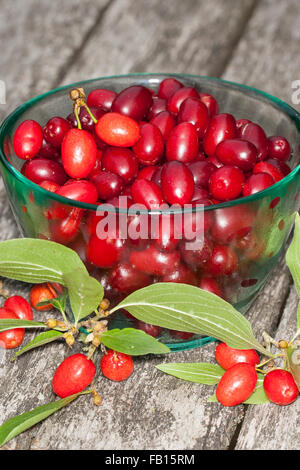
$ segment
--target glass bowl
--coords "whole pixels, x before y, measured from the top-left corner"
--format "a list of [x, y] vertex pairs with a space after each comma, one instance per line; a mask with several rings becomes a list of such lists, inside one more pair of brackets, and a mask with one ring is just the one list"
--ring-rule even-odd
[[[211, 242], [228, 246], [234, 250], [238, 258], [238, 270], [234, 274], [213, 279], [221, 289], [222, 295], [240, 311], [245, 313], [263, 286], [275, 265], [282, 251], [293, 224], [293, 213], [299, 209], [300, 166], [298, 165], [300, 148], [300, 114], [284, 102], [263, 92], [252, 88], [218, 79], [184, 74], [132, 74], [120, 76], [105, 77], [78, 83], [56, 89], [28, 101], [9, 115], [0, 128], [0, 167], [11, 207], [22, 236], [51, 239], [65, 244], [76, 250], [86, 264], [91, 273], [103, 283], [107, 297], [115, 303], [124, 297], [137, 284], [132, 283], [121, 291], [111, 286], [111, 269], [101, 269], [88, 263], [85, 257], [85, 251], [90, 235], [90, 221], [94, 216], [97, 206], [70, 200], [45, 190], [25, 178], [20, 171], [23, 161], [15, 156], [12, 149], [12, 138], [18, 125], [26, 119], [33, 119], [44, 125], [50, 117], [59, 115], [65, 117], [72, 112], [72, 104], [69, 98], [68, 91], [75, 86], [83, 87], [87, 93], [96, 88], [108, 88], [117, 92], [133, 84], [140, 84], [156, 90], [160, 82], [167, 77], [175, 77], [185, 85], [194, 86], [199, 90], [214, 95], [220, 104], [220, 112], [232, 113], [236, 119], [247, 118], [261, 125], [268, 135], [281, 135], [287, 138], [291, 144], [293, 151], [289, 162], [293, 171], [277, 183], [263, 191], [247, 197], [216, 205], [192, 209], [193, 213], [200, 213], [211, 220], [208, 236]], [[181, 350], [194, 348], [213, 340], [213, 338], [195, 336], [187, 337], [163, 330], [160, 337], [172, 350]], [[205, 266], [191, 263], [186, 281], [198, 285], [205, 276]], [[110, 326], [121, 327], [135, 325], [135, 320], [124, 312], [116, 314], [111, 320]], [[148, 272], [148, 283], [171, 279], [174, 266], [171, 260], [163, 277]], [[68, 238], [62, 228], [68, 216], [76, 230]], [[133, 243], [127, 241], [126, 256], [130, 257], [132, 252], [141, 249]], [[125, 208], [116, 211], [128, 222], [133, 217]], [[158, 214], [146, 210], [144, 216], [148, 218]]]

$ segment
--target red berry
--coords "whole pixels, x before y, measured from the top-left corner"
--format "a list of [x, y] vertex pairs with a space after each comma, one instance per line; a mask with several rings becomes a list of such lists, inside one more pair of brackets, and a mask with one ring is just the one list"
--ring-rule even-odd
[[110, 111], [112, 106], [112, 104], [117, 95], [115, 92], [107, 89], [95, 89], [90, 92], [87, 98], [87, 104], [90, 108], [93, 107], [97, 107], [102, 109], [106, 111]]
[[155, 166], [149, 166], [142, 168], [139, 172], [136, 179], [145, 179], [149, 181], [151, 181], [153, 175], [157, 169], [159, 167]]
[[210, 120], [210, 118], [208, 110], [204, 103], [202, 103], [199, 99], [195, 98], [188, 98], [184, 100], [179, 109], [177, 120], [178, 123], [184, 122], [188, 122], [194, 125], [198, 133], [199, 138], [203, 138], [204, 135], [208, 127]]
[[51, 304], [44, 305], [42, 306], [38, 306], [39, 303], [44, 302], [48, 300], [51, 300], [57, 297], [57, 294], [55, 290], [51, 285], [50, 283], [45, 283], [41, 284], [37, 284], [32, 287], [30, 293], [30, 303], [33, 308], [40, 311], [48, 310], [53, 308]]
[[98, 194], [95, 185], [90, 182], [86, 180], [80, 180], [78, 181], [74, 180], [70, 180], [56, 192], [57, 194], [66, 198], [82, 202], [89, 204], [95, 204], [98, 199]]
[[299, 394], [299, 390], [297, 386], [291, 373], [285, 370], [276, 369], [267, 373], [264, 379], [264, 389], [267, 396], [270, 401], [279, 405], [286, 405], [290, 404], [295, 401]]
[[71, 127], [70, 123], [65, 119], [61, 117], [52, 117], [47, 123], [44, 128], [43, 133], [45, 139], [48, 143], [57, 148], [60, 148], [62, 143], [63, 139]]
[[181, 105], [186, 99], [191, 97], [198, 98], [199, 98], [199, 94], [197, 90], [193, 87], [182, 87], [172, 94], [168, 100], [168, 110], [174, 114], [178, 114]]
[[266, 162], [271, 164], [277, 168], [284, 176], [287, 176], [291, 171], [291, 169], [288, 164], [280, 160], [276, 159], [270, 159], [266, 160]]
[[268, 138], [268, 149], [269, 157], [280, 161], [285, 162], [290, 158], [291, 152], [291, 147], [287, 139], [283, 137], [279, 136], [272, 136]]
[[145, 287], [151, 283], [151, 280], [149, 276], [143, 272], [138, 271], [132, 267], [129, 263], [121, 263], [116, 266], [109, 274], [109, 282], [112, 287], [122, 293], [129, 294], [138, 289]]
[[164, 198], [161, 190], [158, 185], [151, 181], [144, 179], [137, 179], [132, 185], [131, 192], [133, 199], [135, 203], [144, 205], [148, 209], [152, 210], [159, 209], [164, 202]]
[[167, 160], [172, 161], [174, 160], [185, 163], [190, 162], [194, 160], [198, 152], [198, 137], [196, 127], [192, 124], [188, 122], [182, 122], [172, 129], [167, 140], [166, 147], [166, 154]]
[[82, 218], [83, 213], [82, 209], [77, 208], [73, 207], [70, 211], [65, 218], [51, 221], [50, 229], [51, 235], [51, 240], [52, 240], [58, 243], [67, 244], [71, 242], [76, 238], [80, 231], [80, 226]]
[[79, 129], [71, 129], [66, 135], [62, 143], [61, 151], [62, 157], [62, 162], [65, 170], [71, 178], [85, 178], [92, 170], [95, 164], [97, 157], [97, 146], [94, 139], [89, 132]]
[[271, 175], [266, 173], [259, 173], [255, 174], [252, 174], [246, 182], [245, 182], [243, 190], [243, 194], [245, 197], [254, 194], [263, 190], [270, 186], [272, 186], [275, 182]]
[[[91, 116], [85, 107], [81, 107], [79, 113], [79, 120], [81, 124], [83, 130], [91, 132], [93, 135], [95, 127], [95, 123]], [[90, 110], [94, 117], [94, 118], [98, 120], [105, 112], [100, 108], [91, 107]], [[74, 128], [78, 128], [78, 123], [76, 117], [74, 113], [70, 113], [72, 114], [68, 115], [67, 120], [71, 125]]]
[[162, 178], [161, 182], [163, 194], [168, 203], [173, 204], [179, 204], [182, 206], [189, 203], [193, 197], [194, 191], [194, 181], [193, 176], [191, 172], [182, 162], [177, 161], [173, 161], [165, 164], [162, 170]]
[[140, 271], [152, 275], [162, 276], [173, 270], [179, 266], [180, 258], [179, 253], [176, 251], [169, 253], [162, 252], [158, 250], [153, 246], [151, 246], [142, 251], [132, 251], [130, 255], [129, 260], [130, 264], [135, 268]]
[[40, 158], [36, 158], [27, 162], [23, 165], [22, 172], [26, 178], [35, 183], [39, 184], [46, 180], [55, 183], [60, 186], [64, 184], [67, 179], [67, 175], [64, 170], [64, 169], [60, 163], [47, 159]]
[[212, 250], [213, 246], [211, 240], [204, 236], [204, 239], [192, 241], [193, 242], [185, 242], [183, 241], [180, 245], [180, 252], [183, 260], [190, 266], [195, 269], [200, 269], [199, 268], [204, 266], [208, 263], [210, 259], [212, 254]]
[[120, 113], [131, 118], [135, 120], [140, 121], [146, 116], [152, 104], [152, 94], [150, 90], [143, 86], [138, 85], [134, 85], [127, 88], [121, 91], [117, 96], [114, 101], [112, 105], [112, 109], [113, 113]]
[[4, 304], [4, 308], [10, 310], [16, 314], [18, 318], [28, 320], [32, 320], [33, 318], [33, 314], [32, 309], [30, 305], [25, 298], [22, 297], [17, 295], [15, 295], [10, 297], [6, 300]]
[[13, 139], [13, 147], [15, 152], [18, 157], [25, 160], [33, 158], [37, 154], [40, 149], [42, 145], [43, 139], [43, 134], [41, 126], [37, 122], [33, 120], [26, 120], [21, 123], [16, 130]]
[[162, 112], [167, 110], [167, 100], [157, 97], [153, 97], [153, 100], [152, 105], [147, 115], [147, 120], [149, 121], [153, 118], [158, 114]]
[[99, 119], [96, 125], [96, 132], [99, 138], [109, 145], [120, 147], [130, 147], [134, 145], [138, 140], [140, 136], [140, 128], [136, 121], [129, 117], [116, 112], [112, 112], [104, 115]]
[[265, 173], [270, 175], [274, 180], [274, 182], [277, 182], [281, 180], [284, 176], [279, 169], [267, 161], [261, 161], [254, 166], [253, 171], [254, 174]]
[[190, 338], [194, 336], [194, 333], [180, 331], [174, 330], [169, 330], [171, 336], [177, 339], [185, 340], [186, 341], [190, 339]]
[[125, 184], [131, 183], [137, 176], [138, 172], [138, 161], [136, 157], [133, 152], [129, 149], [123, 148], [116, 148], [110, 147], [103, 152], [102, 159], [102, 169], [116, 174], [121, 177]]
[[151, 119], [150, 123], [154, 125], [160, 130], [164, 140], [167, 140], [168, 137], [173, 128], [176, 126], [176, 119], [174, 115], [168, 111], [162, 111], [162, 112], [156, 115]]
[[118, 234], [113, 234], [107, 233], [105, 239], [101, 239], [96, 235], [92, 235], [87, 245], [86, 257], [89, 262], [101, 268], [106, 268], [113, 267], [121, 258], [124, 252], [125, 248], [125, 240], [121, 239]]
[[256, 351], [252, 349], [243, 350], [241, 349], [236, 349], [229, 347], [226, 343], [221, 343], [217, 345], [215, 352], [215, 356], [217, 361], [222, 368], [226, 370], [238, 363], [246, 363], [255, 366], [259, 364], [259, 357]]
[[104, 376], [113, 381], [120, 381], [128, 379], [132, 373], [134, 369], [134, 365], [131, 356], [118, 352], [112, 350], [108, 350], [107, 353], [102, 356], [100, 364], [101, 370]]
[[215, 241], [222, 244], [230, 243], [233, 239], [239, 239], [244, 237], [251, 231], [255, 221], [255, 213], [244, 205], [219, 209], [214, 212], [215, 220], [212, 229], [212, 235]]
[[208, 265], [209, 272], [215, 276], [219, 276], [224, 275], [228, 276], [232, 274], [237, 271], [238, 267], [238, 258], [234, 250], [229, 246], [215, 245], [213, 248], [211, 257], [209, 261], [209, 267]]
[[146, 323], [139, 320], [136, 320], [135, 323], [135, 327], [154, 337], [158, 337], [161, 333], [162, 332], [162, 328], [158, 326]]
[[174, 78], [165, 78], [160, 84], [158, 90], [158, 95], [160, 98], [168, 100], [176, 91], [183, 87], [183, 84]]
[[224, 295], [220, 286], [218, 282], [212, 277], [206, 276], [202, 276], [199, 285], [199, 287], [202, 289], [212, 293], [222, 298], [224, 297]]
[[121, 177], [117, 174], [106, 171], [99, 170], [98, 172], [93, 175], [90, 179], [92, 184], [96, 187], [98, 194], [99, 199], [106, 200], [120, 195], [124, 187], [124, 183]]
[[241, 127], [238, 131], [238, 137], [248, 141], [253, 144], [254, 144], [257, 149], [258, 154], [257, 159], [258, 161], [267, 159], [268, 153], [268, 141], [265, 133], [261, 126], [257, 124], [250, 122]]
[[206, 106], [208, 110], [211, 117], [219, 113], [219, 106], [217, 101], [212, 95], [205, 93], [200, 93], [200, 99]]
[[232, 166], [223, 166], [215, 171], [211, 176], [209, 182], [209, 190], [213, 197], [221, 201], [225, 201], [234, 199], [238, 197], [241, 193], [243, 189], [244, 178], [244, 174], [239, 168]]
[[153, 165], [159, 162], [163, 155], [164, 149], [164, 144], [163, 137], [159, 129], [155, 125], [150, 123], [147, 123], [141, 126], [141, 136], [137, 143], [133, 146], [133, 150], [135, 153], [140, 163], [144, 165]]
[[[197, 187], [200, 186], [200, 187], [208, 189], [209, 185], [209, 180], [212, 174], [217, 170], [216, 166], [212, 163], [211, 163], [206, 160], [202, 160], [204, 161], [197, 161], [193, 162], [188, 165], [189, 170], [192, 172], [195, 186]], [[197, 199], [201, 199], [201, 196], [200, 198]]]
[[60, 149], [58, 149], [49, 144], [44, 138], [40, 149], [36, 155], [36, 157], [58, 161], [60, 160]]
[[229, 368], [224, 374], [217, 385], [216, 394], [218, 401], [225, 406], [235, 406], [247, 400], [254, 391], [257, 381], [257, 374], [254, 366], [246, 363], [238, 363]]
[[180, 264], [179, 266], [172, 271], [164, 275], [162, 279], [162, 282], [182, 283], [196, 286], [197, 284], [197, 278], [194, 272], [184, 264]]
[[237, 129], [241, 129], [244, 125], [250, 123], [251, 121], [247, 119], [243, 118], [236, 120], [236, 125]]
[[230, 114], [216, 114], [211, 120], [208, 128], [203, 140], [203, 146], [205, 153], [209, 156], [213, 156], [215, 152], [217, 145], [221, 142], [228, 139], [234, 139], [236, 136], [236, 125], [234, 117]]
[[39, 186], [46, 190], [54, 193], [59, 190], [60, 186], [57, 183], [46, 180], [39, 184]]
[[169, 252], [174, 250], [177, 246], [180, 237], [176, 237], [174, 223], [174, 217], [168, 214], [162, 214], [158, 220], [156, 215], [155, 217], [155, 223], [151, 224], [151, 237], [154, 242], [154, 246], [156, 246], [159, 250]]
[[[0, 348], [8, 349], [12, 349], [18, 347], [22, 342], [24, 338], [25, 330], [24, 328], [15, 328], [17, 329], [7, 330], [0, 333]], [[14, 312], [6, 308], [1, 307], [0, 310], [0, 319], [21, 319]]]
[[216, 148], [215, 156], [225, 165], [233, 165], [238, 167], [244, 171], [248, 171], [252, 170], [256, 162], [257, 158], [257, 150], [254, 144], [241, 139], [231, 139], [220, 142]]
[[63, 398], [81, 392], [88, 386], [89, 386], [94, 378], [96, 370], [94, 363], [83, 354], [79, 353], [70, 356], [63, 361], [56, 370], [53, 379], [52, 384], [53, 392], [61, 398]]

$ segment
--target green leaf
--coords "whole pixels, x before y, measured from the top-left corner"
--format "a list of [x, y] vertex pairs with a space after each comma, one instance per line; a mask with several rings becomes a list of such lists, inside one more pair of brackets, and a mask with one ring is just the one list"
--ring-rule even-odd
[[96, 279], [92, 277], [86, 272], [84, 273], [79, 267], [75, 270], [64, 274], [64, 284], [68, 289], [70, 302], [75, 322], [75, 326], [82, 319], [98, 308], [104, 294], [104, 290], [101, 284]]
[[[258, 373], [258, 378], [256, 386], [254, 391], [250, 397], [245, 401], [242, 403], [246, 404], [250, 404], [254, 405], [268, 403], [269, 401], [265, 393], [263, 386], [263, 382], [264, 378], [263, 374]], [[215, 392], [214, 394], [210, 396], [207, 400], [207, 402], [218, 402]]]
[[177, 283], [157, 283], [139, 290], [131, 294], [118, 305], [110, 311], [113, 312], [122, 308], [126, 309], [135, 317], [142, 321], [170, 329], [211, 336], [227, 343], [230, 347], [240, 349], [255, 349], [268, 356], [273, 356], [255, 338], [250, 324], [246, 318], [227, 302], [214, 294], [193, 286]]
[[183, 380], [189, 381], [201, 384], [214, 385], [218, 383], [225, 371], [219, 366], [215, 364], [205, 363], [168, 363], [166, 364], [161, 364], [155, 367], [168, 374]]
[[258, 377], [256, 386], [254, 391], [250, 397], [243, 403], [248, 404], [262, 404], [270, 402], [265, 393], [263, 385], [264, 379], [264, 375], [259, 373], [258, 372]]
[[298, 295], [300, 298], [300, 218], [299, 214], [296, 214], [295, 222], [295, 226], [293, 238], [291, 243], [287, 251], [286, 256], [286, 262], [289, 268], [293, 278]]
[[297, 349], [297, 347], [293, 345], [290, 345], [286, 350], [288, 367], [298, 387], [300, 394], [300, 348]]
[[19, 328], [48, 328], [46, 324], [41, 322], [37, 322], [28, 320], [16, 319], [0, 319], [0, 332], [12, 329]]
[[30, 350], [35, 348], [49, 343], [54, 341], [63, 336], [64, 333], [54, 330], [48, 330], [50, 331], [43, 332], [38, 335], [24, 347], [15, 354], [11, 360], [12, 361], [14, 361], [17, 357]]
[[101, 335], [101, 342], [107, 347], [116, 351], [131, 355], [143, 355], [151, 353], [154, 354], [164, 354], [170, 352], [170, 349], [162, 343], [161, 343], [153, 337], [147, 334], [143, 331], [132, 328], [126, 328], [122, 329], [113, 329], [106, 332]]
[[0, 426], [0, 447], [15, 437], [51, 415], [62, 408], [70, 403], [74, 400], [79, 396], [85, 394], [90, 393], [90, 391], [84, 391], [54, 402], [46, 404], [36, 408], [35, 409], [10, 419]]
[[0, 242], [0, 276], [25, 282], [31, 283], [56, 282], [64, 284], [63, 274], [79, 269], [86, 274], [87, 270], [76, 252], [60, 244], [46, 240], [38, 239], [25, 238], [21, 239], [16, 239]]
[[51, 304], [53, 307], [61, 311], [65, 311], [66, 301], [68, 295], [67, 292], [64, 292], [63, 294], [55, 298], [49, 299], [47, 299], [43, 301], [38, 303], [37, 306], [43, 306]]

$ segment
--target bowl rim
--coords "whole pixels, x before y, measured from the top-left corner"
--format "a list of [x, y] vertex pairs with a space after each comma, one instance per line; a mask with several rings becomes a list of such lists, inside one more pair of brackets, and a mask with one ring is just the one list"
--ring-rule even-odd
[[[152, 77], [158, 77], [182, 79], [199, 79], [217, 82], [222, 85], [229, 86], [246, 94], [251, 93], [260, 97], [289, 116], [296, 125], [299, 133], [300, 131], [300, 113], [291, 106], [282, 100], [268, 93], [250, 86], [214, 77], [204, 76], [192, 74], [178, 73], [146, 73], [134, 73], [106, 76], [85, 80], [83, 80], [56, 88], [32, 98], [13, 110], [4, 120], [0, 127], [0, 161], [11, 174], [15, 178], [47, 197], [65, 205], [96, 211], [100, 204], [90, 204], [70, 199], [48, 191], [28, 179], [11, 164], [6, 157], [4, 149], [5, 139], [7, 129], [11, 129], [14, 123], [25, 111], [44, 99], [58, 92], [82, 85], [109, 79], [113, 80], [125, 78]], [[300, 163], [286, 176], [278, 182], [262, 191], [256, 193], [252, 195], [216, 204], [206, 206], [196, 207], [187, 210], [188, 212], [207, 211], [237, 206], [241, 204], [250, 203], [264, 198], [283, 186], [288, 185], [296, 176], [300, 171]], [[139, 213], [152, 214], [163, 214], [170, 212], [167, 210], [144, 210]], [[112, 209], [117, 213], [127, 213], [131, 209], [116, 208]], [[178, 212], [185, 212], [187, 209], [178, 209]]]

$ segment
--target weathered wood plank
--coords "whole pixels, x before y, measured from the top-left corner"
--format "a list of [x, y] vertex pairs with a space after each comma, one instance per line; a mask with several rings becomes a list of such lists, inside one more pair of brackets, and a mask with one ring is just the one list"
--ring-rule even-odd
[[113, 4], [107, 11], [105, 16], [79, 56], [64, 78], [64, 83], [70, 83], [75, 80], [106, 75], [134, 72], [186, 72], [204, 75], [216, 75], [220, 74], [236, 42], [239, 38], [256, 2], [252, 0], [244, 0], [240, 3], [233, 0], [216, 0], [208, 2], [204, 0], [191, 0], [184, 2], [177, 0], [170, 2], [139, 0], [123, 0]]
[[298, 0], [280, 0], [275, 2], [271, 0], [264, 0], [259, 2], [252, 18], [246, 27], [245, 32], [234, 54], [223, 75], [224, 78], [259, 88], [277, 96], [299, 109], [300, 105], [292, 102], [292, 93], [296, 90], [292, 88], [292, 82], [299, 79], [300, 75], [299, 56], [299, 46], [300, 36], [299, 32], [300, 14], [300, 4]]
[[[237, 449], [298, 450], [300, 443], [300, 400], [298, 399], [291, 405], [285, 407], [281, 407], [274, 404], [268, 404], [249, 407], [242, 425], [236, 446]], [[276, 335], [276, 340], [283, 339], [290, 340], [295, 333], [296, 329], [296, 314], [298, 302], [298, 297], [294, 288], [292, 288]]]
[[14, 107], [33, 96], [47, 91], [55, 85], [59, 72], [80, 50], [93, 27], [100, 20], [103, 9], [108, 5], [110, 0], [67, 0], [63, 1], [55, 0], [49, 2], [45, 0], [16, 0], [12, 2], [2, 1], [1, 5], [0, 26], [1, 62], [0, 79], [5, 82], [7, 91], [7, 105], [0, 105], [0, 119]]

